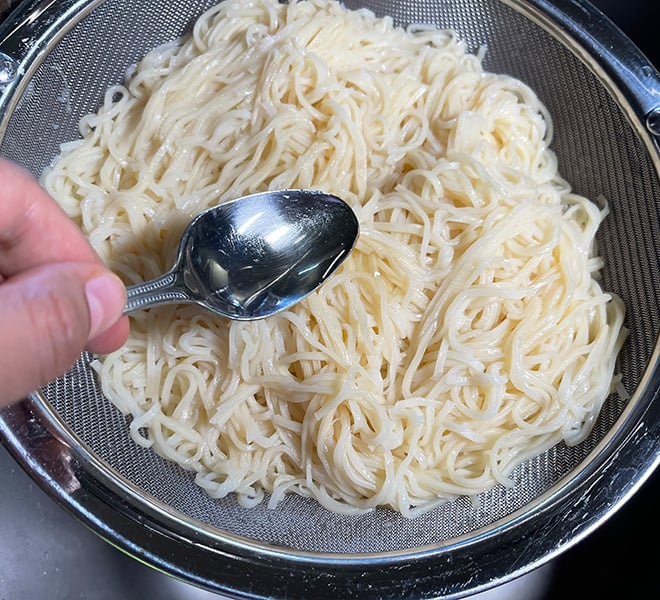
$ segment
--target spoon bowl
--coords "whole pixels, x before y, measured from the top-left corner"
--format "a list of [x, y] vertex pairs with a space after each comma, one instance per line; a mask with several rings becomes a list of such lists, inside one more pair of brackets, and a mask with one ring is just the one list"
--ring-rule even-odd
[[279, 190], [253, 194], [232, 200], [203, 211], [188, 224], [182, 236], [174, 266], [159, 278], [127, 288], [127, 302], [124, 313], [168, 303], [195, 303], [221, 316], [236, 320], [253, 320], [263, 318], [287, 308], [317, 289], [342, 263], [355, 245], [359, 232], [358, 221], [352, 209], [339, 197], [313, 190]]

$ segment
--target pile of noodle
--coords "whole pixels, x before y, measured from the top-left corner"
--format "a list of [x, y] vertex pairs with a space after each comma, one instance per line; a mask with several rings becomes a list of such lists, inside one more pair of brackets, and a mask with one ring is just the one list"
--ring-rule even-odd
[[199, 17], [191, 36], [151, 52], [128, 72], [125, 84], [109, 88], [100, 111], [81, 120], [81, 139], [67, 145], [41, 181], [84, 231], [105, 262], [130, 285], [156, 277], [171, 267], [182, 230], [195, 214], [221, 201], [270, 188], [315, 188], [341, 196], [355, 209], [362, 230], [355, 250], [325, 285], [291, 309], [261, 321], [233, 323], [191, 305], [171, 305], [133, 313], [130, 338], [124, 347], [94, 364], [106, 396], [128, 416], [135, 441], [196, 472], [196, 482], [215, 498], [235, 493], [243, 506], [254, 506], [267, 496], [272, 507], [289, 491], [315, 498], [329, 510], [350, 513], [383, 505], [411, 516], [459, 495], [473, 495], [508, 480], [514, 466], [562, 441], [575, 445], [586, 436], [612, 388], [616, 356], [624, 336], [622, 302], [599, 286], [594, 237], [607, 209], [575, 194], [559, 174], [555, 156], [548, 148], [552, 134], [550, 117], [532, 90], [516, 79], [483, 71], [480, 56], [471, 55], [453, 33], [424, 27], [402, 29], [365, 11], [350, 11], [333, 1], [228, 0]]

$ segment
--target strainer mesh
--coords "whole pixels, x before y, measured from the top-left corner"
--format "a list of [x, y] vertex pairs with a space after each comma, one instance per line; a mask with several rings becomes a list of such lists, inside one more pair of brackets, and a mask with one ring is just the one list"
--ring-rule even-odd
[[[472, 51], [486, 46], [485, 69], [512, 74], [532, 86], [553, 115], [555, 126], [554, 149], [558, 155], [561, 172], [577, 192], [594, 199], [601, 195], [608, 199], [612, 210], [599, 235], [600, 252], [604, 259], [603, 286], [624, 298], [631, 334], [618, 362], [626, 390], [633, 393], [646, 367], [658, 336], [660, 295], [660, 188], [654, 163], [624, 113], [595, 74], [546, 31], [513, 8], [497, 1], [437, 0], [395, 2], [378, 0], [363, 3], [380, 15], [391, 14], [398, 23], [423, 22], [456, 29]], [[415, 548], [428, 544], [441, 544], [494, 523], [528, 504], [581, 464], [600, 440], [612, 429], [626, 403], [615, 393], [607, 403], [589, 439], [577, 447], [558, 446], [517, 468], [513, 475], [516, 485], [509, 489], [499, 487], [481, 495], [478, 506], [462, 498], [411, 521], [385, 509], [354, 517], [333, 515], [313, 501], [294, 496], [286, 497], [274, 511], [261, 507], [249, 510], [239, 507], [233, 497], [214, 501], [193, 484], [192, 475], [131, 442], [124, 417], [101, 395], [89, 365], [89, 356], [83, 356], [69, 373], [44, 389], [45, 397], [86, 446], [144, 492], [199, 521], [248, 538], [299, 549], [324, 552], [378, 552]], [[107, 0], [62, 39], [39, 67], [10, 119], [0, 151], [38, 176], [58, 152], [60, 143], [77, 138], [77, 123], [83, 114], [97, 109], [107, 86], [122, 81], [125, 68], [153, 47], [179, 36], [213, 0], [136, 3], [126, 0]], [[349, 1], [349, 8], [363, 5]]]

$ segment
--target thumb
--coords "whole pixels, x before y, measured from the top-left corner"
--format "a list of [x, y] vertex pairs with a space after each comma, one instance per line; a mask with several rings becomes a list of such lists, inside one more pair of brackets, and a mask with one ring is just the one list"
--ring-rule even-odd
[[[53, 263], [35, 268], [0, 283], [0, 406], [16, 400], [65, 372], [77, 359], [87, 343], [112, 327], [121, 317], [125, 303], [125, 289], [120, 280], [101, 265], [90, 262], [71, 262], [67, 263]], [[115, 343], [117, 347], [122, 343], [122, 339]]]

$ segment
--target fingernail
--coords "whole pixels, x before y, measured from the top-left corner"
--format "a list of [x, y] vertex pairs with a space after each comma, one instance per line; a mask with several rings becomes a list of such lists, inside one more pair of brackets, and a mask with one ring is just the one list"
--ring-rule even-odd
[[123, 313], [126, 301], [126, 293], [124, 285], [119, 278], [111, 274], [104, 274], [88, 281], [85, 286], [85, 291], [90, 314], [90, 331], [88, 339], [90, 340], [110, 328], [120, 317]]

